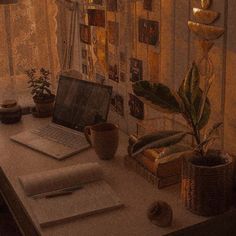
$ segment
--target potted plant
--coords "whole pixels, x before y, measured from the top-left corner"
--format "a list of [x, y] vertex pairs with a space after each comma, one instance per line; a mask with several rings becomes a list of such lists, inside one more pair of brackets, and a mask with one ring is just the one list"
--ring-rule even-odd
[[130, 155], [135, 155], [148, 148], [174, 147], [188, 135], [193, 139], [193, 143], [183, 155], [182, 188], [181, 195], [185, 205], [188, 209], [197, 214], [208, 216], [218, 214], [227, 210], [230, 205], [232, 190], [232, 171], [233, 167], [231, 157], [218, 150], [209, 149], [211, 145], [218, 136], [219, 127], [223, 126], [221, 122], [215, 124], [208, 129], [205, 128], [209, 120], [211, 111], [211, 106], [208, 95], [212, 82], [212, 78], [206, 78], [204, 90], [200, 88], [200, 74], [197, 66], [194, 62], [191, 68], [184, 79], [178, 91], [173, 91], [165, 85], [160, 83], [152, 84], [147, 81], [140, 81], [133, 84], [134, 93], [152, 106], [164, 112], [181, 114], [190, 130], [184, 131], [163, 131], [144, 136], [138, 139], [132, 146], [130, 150]]
[[29, 88], [31, 88], [31, 94], [33, 95], [33, 99], [35, 104], [35, 110], [38, 116], [47, 116], [51, 115], [53, 108], [55, 97], [55, 95], [51, 92], [50, 88], [51, 84], [49, 81], [50, 71], [43, 68], [40, 69], [38, 74], [36, 69], [33, 68], [26, 71], [26, 75], [28, 76], [29, 80], [28, 79]]

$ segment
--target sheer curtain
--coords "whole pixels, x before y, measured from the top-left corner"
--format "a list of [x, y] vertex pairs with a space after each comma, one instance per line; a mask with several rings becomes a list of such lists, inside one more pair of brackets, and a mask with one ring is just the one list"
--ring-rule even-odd
[[58, 11], [56, 0], [20, 0], [18, 4], [14, 5], [4, 6], [0, 5], [0, 100], [17, 97], [20, 103], [23, 104], [31, 102], [31, 95], [27, 88], [27, 78], [24, 73], [25, 70], [31, 68], [39, 68], [44, 67], [49, 69], [52, 74], [52, 83], [54, 84], [57, 75], [60, 69], [60, 65], [58, 57], [57, 46], [57, 34], [56, 36], [57, 24], [56, 18]]

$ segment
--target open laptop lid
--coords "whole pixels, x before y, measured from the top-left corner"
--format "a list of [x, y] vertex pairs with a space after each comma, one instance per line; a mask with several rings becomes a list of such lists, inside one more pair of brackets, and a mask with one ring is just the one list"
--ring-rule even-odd
[[96, 83], [78, 79], [73, 78], [69, 76], [61, 75], [59, 79], [58, 87], [54, 109], [53, 116], [53, 122], [60, 125], [73, 129], [80, 131], [83, 131], [84, 127], [88, 125], [92, 125], [97, 123], [106, 122], [109, 109], [111, 95], [112, 93], [112, 86], [101, 85]]

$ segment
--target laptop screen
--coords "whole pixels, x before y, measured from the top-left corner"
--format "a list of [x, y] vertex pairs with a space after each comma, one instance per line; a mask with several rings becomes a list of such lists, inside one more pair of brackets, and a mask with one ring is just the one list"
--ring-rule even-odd
[[84, 127], [88, 125], [91, 125], [102, 122], [105, 122], [107, 119], [112, 91], [112, 87], [82, 80], [66, 76], [60, 76], [58, 86], [57, 94], [54, 108], [53, 117], [53, 122], [60, 125], [80, 131], [83, 131]]

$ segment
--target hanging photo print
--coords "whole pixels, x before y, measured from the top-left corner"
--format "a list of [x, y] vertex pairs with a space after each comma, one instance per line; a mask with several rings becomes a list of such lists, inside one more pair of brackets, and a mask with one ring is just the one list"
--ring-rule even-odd
[[159, 38], [159, 23], [156, 21], [148, 20], [141, 18], [139, 20], [139, 42], [149, 44], [154, 46], [158, 44], [157, 43]]
[[144, 119], [144, 106], [143, 102], [138, 99], [135, 95], [131, 94], [129, 94], [129, 101], [130, 115], [138, 119]]
[[109, 64], [109, 79], [118, 83], [119, 81], [118, 67], [117, 64]]
[[105, 11], [103, 10], [93, 9], [89, 9], [87, 10], [88, 14], [88, 17], [89, 25], [93, 26], [104, 27], [105, 27]]
[[80, 41], [86, 44], [91, 44], [91, 33], [90, 26], [82, 24], [80, 24]]
[[116, 93], [113, 93], [111, 99], [111, 106], [112, 110], [119, 114], [120, 116], [124, 116], [124, 100], [122, 96]]
[[139, 81], [143, 79], [143, 70], [142, 61], [134, 58], [131, 58], [130, 61], [130, 70], [131, 76], [130, 80], [133, 82]]

